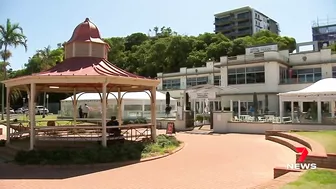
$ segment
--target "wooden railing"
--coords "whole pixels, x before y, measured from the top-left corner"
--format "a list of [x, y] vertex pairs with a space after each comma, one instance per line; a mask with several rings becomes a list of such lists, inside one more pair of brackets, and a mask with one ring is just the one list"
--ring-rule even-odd
[[[62, 125], [56, 126], [38, 126], [34, 127], [35, 132], [35, 136], [37, 140], [48, 140], [83, 141], [100, 141], [102, 136], [102, 126], [95, 125], [90, 125], [66, 126]], [[119, 128], [121, 131], [121, 136], [108, 136], [106, 140], [124, 139], [134, 141], [145, 139], [150, 139], [151, 135], [151, 130], [152, 124], [129, 124], [131, 125], [113, 126], [107, 126], [107, 129], [114, 128]], [[14, 138], [29, 137], [30, 127], [24, 126], [21, 122], [17, 125], [10, 125], [13, 131], [9, 137]]]

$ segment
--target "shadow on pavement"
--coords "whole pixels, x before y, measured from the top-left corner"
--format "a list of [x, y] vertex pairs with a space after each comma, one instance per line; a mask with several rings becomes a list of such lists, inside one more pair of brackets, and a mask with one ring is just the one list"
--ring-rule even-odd
[[57, 166], [53, 167], [49, 166], [22, 166], [14, 164], [6, 163], [0, 163], [0, 180], [3, 179], [64, 179], [89, 174], [121, 167], [130, 165], [141, 162], [138, 160], [134, 160], [134, 161], [106, 164], [84, 165], [83, 166], [79, 165], [71, 166]]

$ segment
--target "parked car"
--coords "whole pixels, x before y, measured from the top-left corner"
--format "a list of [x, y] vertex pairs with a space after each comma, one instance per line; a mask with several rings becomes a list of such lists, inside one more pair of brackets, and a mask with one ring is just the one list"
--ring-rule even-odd
[[35, 111], [36, 114], [41, 115], [43, 114], [44, 111], [44, 114], [49, 114], [49, 110], [43, 106], [36, 106]]
[[24, 107], [20, 107], [22, 108], [19, 108], [16, 110], [15, 111], [16, 114], [23, 114], [28, 112], [28, 108]]
[[[13, 109], [13, 108], [10, 107], [10, 114], [14, 114], [15, 113]], [[4, 112], [5, 114], [7, 110], [7, 106], [6, 108], [5, 106]]]

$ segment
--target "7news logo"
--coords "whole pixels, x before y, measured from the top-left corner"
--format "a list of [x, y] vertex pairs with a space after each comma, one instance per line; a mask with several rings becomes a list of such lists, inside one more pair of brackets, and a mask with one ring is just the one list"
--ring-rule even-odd
[[304, 163], [305, 160], [308, 154], [308, 152], [307, 148], [303, 147], [297, 147], [296, 150], [297, 153], [301, 153], [299, 159], [298, 158], [297, 163], [293, 164], [287, 164], [287, 169], [297, 169], [295, 170], [304, 169], [316, 169], [317, 167], [316, 163]]

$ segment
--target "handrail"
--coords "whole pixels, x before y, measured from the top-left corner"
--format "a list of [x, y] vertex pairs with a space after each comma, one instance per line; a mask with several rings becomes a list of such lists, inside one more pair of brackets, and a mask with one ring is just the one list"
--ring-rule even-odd
[[[71, 129], [102, 129], [102, 127], [100, 126], [47, 126], [43, 127], [35, 127], [34, 129], [38, 131], [49, 130], [54, 130]], [[122, 129], [137, 128], [148, 128], [152, 126], [154, 124], [129, 124], [131, 125], [114, 126], [108, 126], [105, 128], [118, 128]]]

